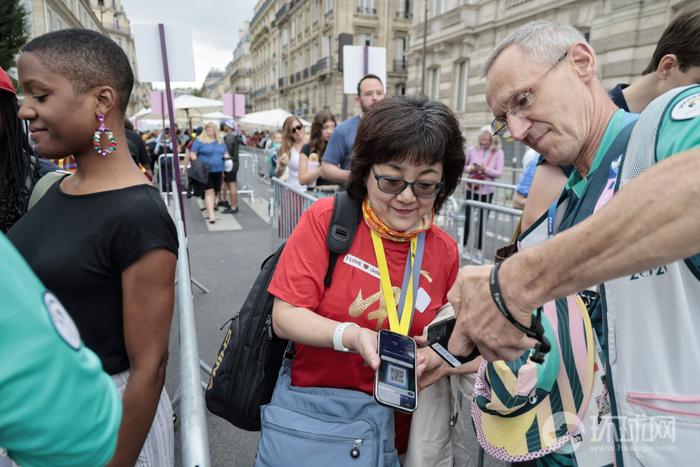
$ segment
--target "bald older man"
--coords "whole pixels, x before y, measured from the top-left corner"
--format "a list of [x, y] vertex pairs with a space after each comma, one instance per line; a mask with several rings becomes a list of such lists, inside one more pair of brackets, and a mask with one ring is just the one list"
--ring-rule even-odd
[[[532, 309], [545, 301], [605, 281], [598, 289], [601, 296], [596, 324], [617, 433], [615, 455], [618, 465], [688, 465], [694, 463], [693, 447], [697, 440], [700, 393], [700, 338], [700, 262], [698, 256], [683, 257], [700, 251], [697, 179], [700, 169], [700, 85], [674, 89], [654, 100], [640, 118], [615, 108], [598, 77], [598, 60], [592, 48], [575, 29], [543, 21], [526, 24], [499, 44], [485, 63], [486, 100], [495, 117], [492, 126], [495, 133], [509, 131], [513, 138], [537, 150], [549, 163], [576, 167], [561, 197], [545, 218], [521, 239], [522, 245], [532, 247], [504, 262], [501, 269], [464, 267], [449, 297], [458, 315], [458, 323], [450, 343], [450, 351], [466, 355], [476, 344], [488, 360], [516, 358], [536, 343], [517, 328], [530, 327]], [[648, 449], [642, 445], [641, 433], [654, 433], [656, 419], [672, 415], [674, 427], [673, 440], [653, 438]], [[633, 181], [639, 174], [651, 168], [650, 172]], [[673, 448], [662, 449], [664, 441]]]

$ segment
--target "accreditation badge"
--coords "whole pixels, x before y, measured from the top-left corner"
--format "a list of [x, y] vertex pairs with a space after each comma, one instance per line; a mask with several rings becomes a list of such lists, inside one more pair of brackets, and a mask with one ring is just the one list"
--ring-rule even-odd
[[80, 350], [81, 341], [79, 332], [74, 322], [58, 299], [51, 292], [46, 291], [43, 298], [49, 315], [50, 320], [59, 335], [73, 350]]
[[700, 92], [693, 95], [688, 96], [679, 101], [673, 108], [671, 112], [671, 119], [676, 121], [694, 118], [700, 115]]

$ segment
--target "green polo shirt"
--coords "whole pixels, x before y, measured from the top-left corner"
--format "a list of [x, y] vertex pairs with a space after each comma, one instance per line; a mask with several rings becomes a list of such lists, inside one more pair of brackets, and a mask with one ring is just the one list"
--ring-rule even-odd
[[57, 299], [46, 289], [5, 236], [0, 233], [0, 342], [0, 446], [6, 449], [13, 460], [23, 466], [98, 466], [106, 464], [114, 454], [122, 410], [121, 401], [111, 377], [103, 371], [99, 358], [82, 344], [76, 327]]
[[603, 158], [616, 137], [623, 128], [623, 119], [625, 112], [622, 110], [618, 110], [614, 114], [607, 126], [600, 144], [597, 150], [587, 176], [583, 176], [576, 170], [573, 171], [566, 183], [565, 190], [575, 193], [577, 198], [582, 198], [588, 182], [594, 175], [600, 166]]

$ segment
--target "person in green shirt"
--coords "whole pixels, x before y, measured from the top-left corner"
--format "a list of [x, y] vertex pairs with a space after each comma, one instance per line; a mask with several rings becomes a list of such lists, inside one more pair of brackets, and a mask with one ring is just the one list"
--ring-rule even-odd
[[110, 376], [103, 371], [99, 358], [82, 344], [77, 328], [56, 297], [46, 289], [5, 236], [0, 233], [0, 338], [0, 445], [14, 461], [24, 467], [37, 466], [101, 466], [109, 462], [115, 451], [122, 410], [121, 399]]

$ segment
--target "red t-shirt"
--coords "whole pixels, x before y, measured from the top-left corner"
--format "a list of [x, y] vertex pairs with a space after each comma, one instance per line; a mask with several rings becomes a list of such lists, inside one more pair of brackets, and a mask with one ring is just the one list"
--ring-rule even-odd
[[[293, 305], [309, 309], [325, 317], [342, 322], [354, 322], [363, 327], [375, 330], [390, 328], [380, 285], [378, 268], [369, 228], [365, 222], [361, 220], [348, 253], [339, 257], [336, 263], [330, 288], [325, 291], [324, 280], [330, 258], [326, 243], [326, 236], [333, 209], [333, 198], [325, 198], [318, 201], [305, 211], [285, 246], [268, 290], [273, 295]], [[456, 278], [459, 266], [457, 243], [439, 227], [433, 226], [426, 233], [424, 255], [410, 336], [421, 335], [425, 326], [434, 319], [438, 309], [447, 302], [447, 293]], [[330, 348], [320, 348], [297, 344], [292, 365], [292, 385], [304, 387], [315, 386], [354, 389], [373, 395], [374, 373], [359, 354], [337, 352]], [[395, 242], [382, 239], [397, 306], [410, 242]], [[407, 427], [396, 425], [397, 440]]]

